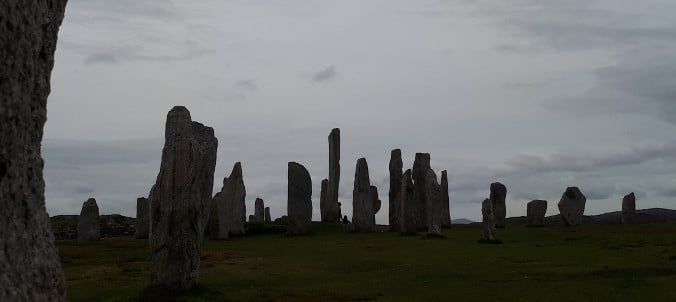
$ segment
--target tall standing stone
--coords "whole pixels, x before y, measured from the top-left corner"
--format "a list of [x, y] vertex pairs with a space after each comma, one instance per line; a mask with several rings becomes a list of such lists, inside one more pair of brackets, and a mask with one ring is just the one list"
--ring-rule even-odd
[[403, 164], [400, 149], [391, 150], [391, 158], [389, 164], [390, 179], [389, 196], [389, 225], [391, 231], [401, 231], [402, 205], [401, 195], [402, 189]]
[[135, 238], [140, 239], [147, 239], [149, 236], [149, 203], [147, 198], [143, 197], [139, 197], [137, 200], [137, 207], [135, 223]]
[[340, 222], [341, 218], [338, 202], [339, 185], [340, 177], [340, 130], [337, 127], [330, 132], [328, 137], [329, 147], [329, 176], [324, 203], [320, 202], [321, 220], [327, 222]]
[[265, 213], [264, 215], [265, 208], [263, 199], [259, 198], [256, 198], [254, 206], [254, 215], [257, 223], [258, 222], [264, 222], [265, 220]]
[[370, 183], [368, 165], [365, 158], [361, 158], [357, 161], [355, 174], [353, 194], [353, 217], [352, 221], [355, 231], [375, 231], [375, 209], [376, 201], [373, 200], [374, 196], [374, 191], [371, 187]]
[[545, 216], [547, 208], [547, 200], [533, 200], [527, 204], [527, 226], [534, 227], [541, 226], [545, 226]]
[[430, 154], [426, 153], [416, 153], [412, 171], [412, 176], [414, 184], [415, 200], [417, 207], [415, 213], [417, 215], [416, 220], [418, 224], [418, 230], [425, 230], [427, 227], [427, 212], [428, 196], [427, 194], [428, 190], [427, 175], [430, 169]]
[[99, 209], [96, 202], [95, 198], [90, 198], [84, 202], [79, 216], [77, 220], [77, 226], [78, 240], [83, 241], [89, 241], [102, 239], [101, 238], [99, 220], [100, 216], [99, 213]]
[[46, 116], [47, 99], [50, 92], [50, 80], [57, 40], [58, 31], [64, 16], [66, 0], [1, 0], [0, 6], [0, 211], [0, 301], [63, 301], [66, 293], [64, 276], [54, 242], [54, 237], [45, 207], [43, 169], [44, 162], [41, 157], [41, 144]]
[[482, 219], [484, 227], [484, 236], [480, 242], [485, 242], [490, 243], [497, 242], [496, 233], [495, 235], [496, 230], [494, 214], [492, 201], [489, 199], [485, 199], [482, 203]]
[[400, 232], [403, 234], [413, 234], [417, 232], [419, 223], [417, 222], [418, 216], [416, 212], [418, 207], [415, 197], [415, 191], [412, 176], [412, 171], [409, 169], [402, 174], [402, 184], [400, 197], [401, 199], [401, 219], [400, 217], [401, 228]]
[[622, 223], [628, 224], [635, 223], [636, 208], [635, 201], [635, 195], [633, 191], [629, 194], [624, 196], [622, 202]]
[[426, 182], [428, 186], [427, 197], [427, 231], [429, 235], [440, 236], [441, 234], [441, 230], [443, 211], [441, 191], [441, 188], [438, 182], [436, 174], [432, 169], [429, 169]]
[[228, 239], [230, 235], [244, 235], [244, 222], [246, 222], [246, 206], [245, 202], [246, 194], [241, 163], [236, 162], [229, 176], [224, 178], [222, 190], [214, 196], [211, 205], [211, 213], [208, 230], [209, 237], [213, 239]]
[[582, 193], [577, 187], [568, 187], [562, 196], [560, 202], [559, 200], [558, 206], [561, 216], [565, 224], [569, 226], [574, 226], [580, 224], [584, 212], [586, 201], [586, 197]]
[[300, 235], [312, 233], [312, 227], [311, 223], [312, 215], [312, 186], [310, 174], [304, 166], [294, 162], [288, 162], [288, 199], [287, 203], [288, 221], [287, 235]]
[[271, 222], [270, 208], [269, 207], [265, 207], [264, 212], [264, 222], [269, 223]]
[[506, 186], [499, 182], [495, 182], [490, 185], [490, 199], [492, 203], [493, 211], [495, 222], [496, 227], [501, 228], [505, 228], [506, 214], [506, 205], [505, 201], [507, 192]]
[[208, 221], [217, 151], [217, 140], [212, 129], [192, 120], [189, 112], [185, 107], [176, 106], [167, 115], [164, 147], [162, 153], [162, 161], [156, 183], [153, 187], [149, 196], [150, 208], [150, 243], [152, 254], [151, 285], [176, 290], [185, 290], [195, 287], [199, 280], [201, 244]]
[[451, 227], [452, 221], [451, 223], [450, 206], [450, 201], [448, 181], [447, 171], [443, 170], [441, 173], [441, 182], [440, 186], [441, 192], [440, 191], [441, 197], [441, 206], [442, 216], [441, 221], [442, 227], [448, 228]]
[[327, 199], [326, 201], [329, 181], [328, 179], [324, 179], [321, 181], [320, 188], [320, 214], [322, 217], [322, 221], [325, 221], [328, 217], [326, 213], [327, 211]]

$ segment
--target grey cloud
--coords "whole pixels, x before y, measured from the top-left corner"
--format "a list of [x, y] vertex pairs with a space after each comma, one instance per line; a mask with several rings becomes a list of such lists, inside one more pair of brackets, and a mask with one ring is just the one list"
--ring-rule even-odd
[[257, 80], [249, 79], [247, 80], [239, 80], [235, 82], [234, 86], [239, 89], [251, 92], [259, 90], [258, 89], [258, 85], [256, 81]]
[[336, 77], [337, 76], [337, 72], [335, 66], [331, 65], [317, 72], [312, 76], [312, 80], [315, 82], [322, 82], [330, 80]]
[[113, 64], [125, 61], [135, 61], [158, 62], [162, 63], [178, 61], [184, 61], [189, 60], [214, 53], [213, 50], [190, 47], [190, 48], [184, 50], [182, 54], [172, 55], [146, 54], [141, 54], [141, 51], [137, 49], [112, 49], [100, 51], [89, 55], [84, 59], [84, 64], [95, 64], [104, 63]]

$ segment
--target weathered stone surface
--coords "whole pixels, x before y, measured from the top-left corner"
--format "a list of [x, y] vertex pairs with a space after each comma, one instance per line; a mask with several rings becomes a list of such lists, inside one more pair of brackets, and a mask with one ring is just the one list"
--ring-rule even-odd
[[265, 208], [263, 199], [259, 198], [256, 198], [254, 206], [254, 215], [257, 222], [264, 222], [265, 220]]
[[95, 198], [90, 198], [84, 202], [79, 216], [78, 217], [78, 223], [77, 228], [78, 236], [78, 240], [83, 241], [99, 240], [101, 238], [99, 222], [99, 209], [96, 202]]
[[418, 217], [417, 213], [418, 205], [415, 198], [415, 191], [412, 176], [412, 171], [409, 169], [402, 174], [402, 181], [401, 194], [400, 196], [402, 204], [401, 219], [400, 217], [401, 228], [400, 232], [403, 234], [413, 234], [417, 232], [419, 223], [417, 222]]
[[451, 227], [452, 221], [451, 223], [450, 206], [450, 199], [449, 192], [447, 171], [443, 169], [441, 176], [440, 192], [441, 196], [441, 208], [442, 214], [441, 221], [442, 227], [447, 228]]
[[264, 212], [264, 221], [267, 223], [271, 222], [271, 218], [270, 209], [269, 207], [265, 207]]
[[138, 197], [137, 200], [137, 209], [135, 223], [135, 238], [140, 239], [145, 239], [149, 237], [149, 206], [148, 199], [144, 197]]
[[400, 149], [391, 150], [391, 156], [389, 164], [390, 181], [389, 194], [389, 226], [391, 231], [401, 231], [402, 207], [402, 202], [401, 197], [402, 187], [403, 165]]
[[353, 216], [352, 221], [355, 231], [371, 231], [375, 230], [375, 207], [377, 201], [373, 200], [374, 192], [370, 184], [368, 165], [365, 158], [361, 158], [357, 161], [355, 174], [353, 194]]
[[330, 132], [328, 137], [329, 147], [329, 175], [325, 198], [323, 203], [320, 202], [321, 220], [327, 222], [340, 222], [341, 218], [339, 211], [338, 200], [340, 173], [340, 130], [336, 128]]
[[63, 19], [67, 0], [1, 0], [0, 5], [0, 293], [0, 301], [61, 301], [65, 299], [65, 281], [54, 242], [54, 238], [45, 208], [43, 169], [43, 161], [41, 157], [41, 144], [46, 116], [47, 99], [50, 92], [50, 81], [59, 28]]
[[547, 200], [533, 200], [527, 204], [527, 226], [535, 227], [536, 226], [545, 226], [545, 216], [547, 208]]
[[568, 187], [559, 201], [558, 206], [561, 216], [565, 224], [569, 226], [572, 226], [580, 224], [584, 212], [586, 201], [586, 197], [582, 193], [577, 187]]
[[177, 290], [189, 289], [197, 285], [199, 278], [201, 243], [208, 222], [217, 150], [217, 140], [212, 129], [192, 120], [189, 111], [184, 107], [176, 106], [167, 115], [164, 147], [162, 153], [162, 160], [156, 183], [152, 189], [149, 197], [150, 209], [150, 243], [152, 254], [151, 285]]
[[484, 226], [484, 233], [483, 240], [487, 242], [493, 242], [497, 240], [495, 232], [496, 232], [495, 220], [494, 216], [493, 205], [492, 201], [489, 199], [485, 199], [482, 204], [482, 219]]
[[442, 216], [443, 209], [441, 192], [441, 188], [438, 182], [436, 174], [432, 169], [428, 170], [426, 184], [427, 182], [427, 223], [426, 221], [428, 234], [437, 236], [441, 235]]
[[309, 173], [304, 166], [294, 162], [288, 162], [288, 199], [287, 203], [288, 219], [288, 226], [287, 235], [300, 235], [312, 233], [311, 218], [312, 220], [312, 187], [311, 178]]
[[208, 232], [210, 239], [228, 239], [230, 235], [244, 235], [244, 224], [246, 217], [246, 207], [245, 203], [246, 193], [246, 189], [244, 184], [241, 163], [236, 162], [229, 176], [224, 178], [222, 189], [214, 197], [211, 203], [211, 213], [208, 228]]
[[633, 191], [629, 194], [624, 196], [622, 202], [622, 223], [628, 224], [635, 223], [636, 210], [635, 199], [635, 195]]
[[428, 190], [427, 175], [430, 169], [430, 154], [426, 153], [416, 153], [412, 171], [412, 176], [414, 184], [415, 202], [417, 205], [417, 209], [415, 210], [416, 220], [418, 224], [418, 230], [423, 230], [427, 229], [427, 214], [428, 196], [427, 194]]
[[499, 182], [495, 182], [490, 185], [490, 199], [492, 203], [493, 211], [495, 222], [496, 227], [501, 228], [505, 228], [506, 212], [506, 205], [505, 201], [507, 192], [506, 186]]

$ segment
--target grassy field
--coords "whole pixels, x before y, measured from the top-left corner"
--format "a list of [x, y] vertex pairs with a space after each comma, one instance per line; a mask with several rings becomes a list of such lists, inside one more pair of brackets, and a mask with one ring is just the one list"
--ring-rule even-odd
[[470, 228], [457, 228], [444, 231], [445, 239], [429, 239], [422, 236], [402, 236], [386, 232], [363, 234], [350, 233], [335, 225], [315, 225], [315, 235], [289, 238], [279, 234], [258, 235], [236, 238], [229, 241], [204, 241], [200, 287], [182, 295], [146, 288], [149, 282], [149, 249], [146, 241], [129, 238], [107, 238], [97, 242], [57, 241], [68, 282], [68, 293], [70, 301], [676, 301], [676, 224], [652, 224], [633, 226], [617, 225], [564, 228], [512, 228], [497, 231], [504, 243], [500, 245], [476, 244], [482, 230]]

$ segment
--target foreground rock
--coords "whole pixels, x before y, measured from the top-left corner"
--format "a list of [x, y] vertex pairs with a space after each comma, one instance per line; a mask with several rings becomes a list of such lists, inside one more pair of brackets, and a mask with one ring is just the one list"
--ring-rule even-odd
[[96, 202], [95, 198], [90, 198], [84, 202], [79, 216], [78, 217], [78, 223], [77, 228], [78, 236], [78, 240], [85, 241], [100, 240], [101, 236], [100, 232], [99, 219], [99, 209]]
[[265, 220], [265, 210], [264, 201], [260, 198], [256, 198], [254, 206], [255, 213], [254, 214], [256, 222], [264, 222]]
[[401, 218], [401, 234], [414, 234], [417, 232], [419, 224], [417, 220], [419, 216], [415, 213], [418, 208], [415, 197], [415, 190], [412, 178], [412, 171], [409, 169], [404, 172], [402, 177], [401, 198], [402, 205]]
[[329, 149], [329, 175], [324, 202], [320, 200], [321, 220], [327, 222], [340, 222], [341, 218], [338, 202], [338, 198], [340, 175], [340, 130], [337, 127], [330, 132], [328, 137]]
[[586, 201], [586, 197], [582, 193], [577, 187], [568, 187], [561, 198], [558, 204], [559, 211], [563, 220], [566, 225], [571, 226], [579, 225], [581, 222], [585, 207]]
[[376, 203], [374, 199], [374, 193], [370, 183], [368, 165], [365, 158], [361, 158], [357, 161], [355, 173], [353, 193], [353, 214], [352, 223], [355, 231], [375, 231], [375, 211], [374, 207]]
[[533, 200], [527, 204], [527, 226], [534, 227], [545, 226], [545, 216], [547, 208], [547, 200]]
[[418, 224], [418, 230], [425, 230], [427, 227], [428, 184], [427, 179], [427, 175], [430, 169], [430, 155], [427, 153], [416, 153], [412, 171], [412, 176], [414, 184], [415, 200], [417, 207], [415, 211], [416, 219], [415, 219]]
[[442, 215], [443, 209], [441, 192], [441, 188], [437, 180], [436, 173], [431, 169], [428, 170], [426, 182], [428, 186], [427, 197], [427, 231], [428, 235], [437, 236], [441, 236]]
[[622, 219], [622, 223], [629, 224], [635, 223], [636, 212], [635, 197], [634, 191], [623, 197], [622, 204], [622, 211], [621, 215]]
[[499, 228], [505, 228], [506, 210], [506, 206], [505, 202], [506, 196], [507, 191], [506, 186], [499, 182], [495, 182], [490, 185], [490, 199], [492, 203], [494, 216], [495, 220], [495, 226]]
[[442, 208], [441, 209], [442, 213], [441, 222], [442, 227], [447, 228], [451, 227], [452, 223], [451, 221], [450, 208], [450, 201], [447, 171], [443, 169], [441, 176], [441, 204]]
[[490, 199], [485, 199], [482, 203], [482, 218], [484, 229], [484, 237], [478, 242], [485, 243], [497, 243], [501, 242], [496, 238], [496, 230], [494, 214], [492, 202]]
[[157, 180], [150, 193], [149, 200], [151, 208], [150, 221], [150, 243], [152, 254], [151, 285], [176, 290], [187, 290], [197, 285], [199, 280], [201, 245], [208, 220], [217, 150], [217, 140], [214, 136], [213, 129], [192, 121], [188, 110], [184, 107], [176, 106], [168, 113], [165, 134], [165, 142], [162, 154], [162, 160]]
[[47, 99], [50, 92], [50, 80], [57, 40], [58, 31], [64, 16], [66, 0], [35, 1], [15, 0], [1, 0], [0, 5], [0, 301], [61, 301], [65, 299], [65, 281], [45, 206], [43, 170], [43, 161], [41, 157], [41, 144], [46, 116]]
[[148, 199], [144, 197], [139, 197], [141, 198], [137, 198], [137, 207], [135, 225], [135, 238], [140, 239], [145, 239], [149, 237], [149, 206]]
[[403, 164], [401, 156], [401, 149], [396, 149], [391, 151], [391, 158], [389, 164], [390, 181], [389, 194], [389, 224], [390, 230], [400, 232], [401, 230], [402, 208], [402, 203], [401, 196], [402, 188]]
[[208, 228], [208, 232], [210, 239], [228, 239], [230, 235], [244, 235], [244, 224], [246, 221], [246, 207], [245, 202], [246, 194], [241, 163], [236, 162], [229, 176], [224, 178], [222, 190], [213, 197], [210, 208], [210, 216]]
[[287, 235], [302, 235], [312, 233], [312, 227], [311, 223], [312, 213], [312, 203], [311, 199], [312, 193], [312, 187], [311, 178], [309, 173], [304, 166], [294, 162], [288, 162], [288, 199], [287, 203], [288, 219], [288, 226]]

